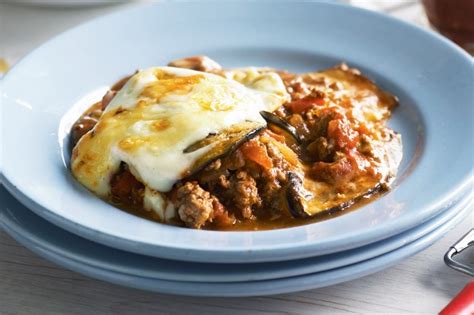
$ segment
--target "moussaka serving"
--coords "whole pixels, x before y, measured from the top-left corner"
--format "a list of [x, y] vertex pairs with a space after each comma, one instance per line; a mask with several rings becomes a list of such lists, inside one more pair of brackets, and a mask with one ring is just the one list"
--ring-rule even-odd
[[298, 74], [267, 68], [222, 69], [216, 62], [206, 57], [191, 57], [171, 62], [167, 67], [148, 68], [117, 82], [103, 98], [84, 113], [72, 127], [71, 138], [73, 149], [71, 168], [75, 178], [96, 195], [125, 210], [160, 222], [189, 227], [219, 230], [252, 230], [280, 228], [314, 222], [370, 199], [389, 189], [402, 157], [401, 136], [385, 125], [397, 103], [396, 97], [381, 90], [371, 81], [344, 64], [323, 71]]

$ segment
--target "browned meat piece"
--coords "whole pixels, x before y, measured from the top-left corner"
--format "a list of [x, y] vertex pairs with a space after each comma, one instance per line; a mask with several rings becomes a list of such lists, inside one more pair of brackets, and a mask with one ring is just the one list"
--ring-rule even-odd
[[343, 158], [333, 163], [317, 162], [313, 164], [311, 174], [315, 179], [330, 183], [335, 184], [339, 182], [346, 182], [350, 180], [358, 174], [355, 171], [354, 165], [347, 158]]
[[261, 205], [261, 201], [257, 187], [257, 184], [254, 178], [250, 176], [247, 172], [243, 171], [239, 171], [231, 177], [229, 181], [230, 185], [229, 189], [225, 190], [233, 202], [236, 208], [241, 210], [242, 217], [248, 219], [253, 217], [252, 207], [258, 207]]
[[333, 111], [327, 109], [321, 110], [316, 109], [314, 110], [310, 110], [306, 115], [306, 120], [308, 127], [310, 131], [310, 136], [308, 137], [312, 140], [317, 138], [321, 136], [326, 137], [328, 132], [328, 126], [330, 121], [334, 119], [337, 114]]
[[199, 228], [206, 223], [206, 221], [210, 219], [213, 211], [214, 200], [210, 193], [202, 189], [197, 183], [187, 182], [177, 190], [177, 202], [178, 212], [181, 219], [188, 227]]
[[367, 173], [366, 167], [369, 165], [359, 152], [355, 150], [351, 150], [343, 153], [338, 151], [335, 154], [335, 161], [330, 163], [320, 162], [313, 163], [310, 174], [312, 178], [334, 184], [339, 184], [347, 182], [360, 175]]
[[308, 145], [307, 147], [307, 151], [309, 155], [317, 161], [327, 162], [331, 162], [334, 152], [334, 146], [332, 143], [328, 142], [327, 138], [323, 137], [319, 137]]
[[223, 227], [225, 227], [233, 225], [236, 221], [234, 216], [228, 213], [228, 212], [224, 206], [216, 199], [214, 200], [217, 200], [213, 203], [214, 209], [213, 215], [212, 222], [214, 226]]
[[215, 197], [208, 192], [201, 188], [197, 182], [187, 182], [177, 190], [177, 203], [178, 213], [182, 221], [189, 227], [196, 228], [200, 228], [208, 222], [213, 222], [213, 219], [216, 218], [217, 223], [233, 222], [232, 218], [228, 216], [223, 206], [216, 197]]

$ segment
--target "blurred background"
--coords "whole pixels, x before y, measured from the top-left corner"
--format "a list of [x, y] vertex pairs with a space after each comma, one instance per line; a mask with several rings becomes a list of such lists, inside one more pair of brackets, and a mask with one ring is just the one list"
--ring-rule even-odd
[[[0, 0], [0, 77], [23, 56], [46, 40], [70, 28], [96, 17], [133, 6], [146, 5], [154, 0], [132, 0], [128, 1], [110, 0]], [[438, 31], [460, 45], [474, 55], [474, 0], [320, 0], [327, 1], [342, 2], [387, 14], [433, 31]]]

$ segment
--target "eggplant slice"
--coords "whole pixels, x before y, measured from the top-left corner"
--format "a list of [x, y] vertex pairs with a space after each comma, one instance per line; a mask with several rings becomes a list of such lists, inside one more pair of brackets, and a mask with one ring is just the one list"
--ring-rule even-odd
[[292, 216], [302, 218], [306, 218], [328, 214], [331, 214], [349, 207], [361, 200], [365, 198], [368, 198], [378, 192], [382, 191], [383, 185], [379, 182], [375, 184], [375, 186], [368, 188], [365, 186], [359, 188], [360, 192], [351, 193], [344, 198], [337, 197], [337, 194], [326, 192], [317, 195], [310, 193], [304, 188], [303, 183], [300, 177], [294, 173], [288, 173], [288, 182], [286, 190], [286, 196], [288, 204], [288, 208]]
[[265, 119], [268, 124], [272, 124], [278, 127], [286, 132], [293, 137], [298, 144], [302, 144], [302, 140], [295, 127], [294, 127], [284, 120], [278, 116], [270, 112], [266, 111], [261, 111], [260, 113], [263, 118]]
[[186, 171], [185, 177], [190, 176], [201, 170], [214, 161], [218, 159], [229, 155], [236, 151], [242, 144], [250, 140], [264, 130], [266, 126], [258, 122], [247, 121], [243, 123], [233, 125], [219, 133], [210, 134], [205, 138], [194, 143], [182, 151], [185, 153], [190, 153], [208, 146], [213, 146], [210, 150], [199, 158], [187, 172]]
[[355, 178], [351, 183], [355, 189], [349, 192], [340, 195], [333, 185], [326, 183], [314, 181], [310, 179], [304, 179], [294, 172], [287, 173], [286, 197], [289, 210], [293, 217], [305, 218], [332, 213], [343, 210], [361, 200], [388, 189], [392, 183], [402, 158], [402, 147], [400, 135], [393, 133], [390, 140], [383, 143], [385, 154], [380, 164], [381, 179], [377, 180], [373, 177], [369, 175], [362, 175]]

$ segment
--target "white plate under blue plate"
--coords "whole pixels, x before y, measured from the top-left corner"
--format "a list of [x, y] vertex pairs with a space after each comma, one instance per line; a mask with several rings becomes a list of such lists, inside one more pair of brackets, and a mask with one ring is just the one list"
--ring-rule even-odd
[[[241, 264], [236, 266], [226, 264], [222, 265], [215, 264], [179, 263], [129, 253], [108, 248], [80, 238], [64, 231], [33, 214], [12, 198], [3, 189], [0, 196], [9, 204], [0, 208], [0, 225], [17, 240], [35, 252], [63, 266], [92, 277], [127, 286], [165, 293], [204, 296], [251, 296], [293, 292], [331, 285], [360, 277], [383, 269], [424, 249], [442, 236], [472, 211], [472, 196], [463, 199], [460, 203], [453, 206], [453, 211], [449, 211], [415, 229], [411, 233], [419, 236], [421, 232], [428, 229], [421, 226], [436, 226], [433, 230], [410, 242], [408, 238], [400, 236], [408, 242], [396, 249], [370, 259], [315, 273], [299, 273], [300, 276], [284, 277], [261, 281], [255, 281], [250, 274], [262, 275], [275, 273], [274, 268], [279, 269], [298, 270], [312, 263], [317, 265], [320, 261], [307, 259], [282, 263]], [[169, 281], [170, 274], [182, 272], [181, 279], [192, 278], [199, 273], [201, 282], [191, 281]], [[241, 276], [249, 280], [234, 279], [238, 282], [221, 282], [226, 276], [226, 271], [234, 276]], [[358, 254], [348, 250], [347, 255]], [[387, 240], [387, 246], [395, 241]], [[346, 254], [337, 254], [340, 258]]]
[[182, 262], [150, 257], [121, 251], [95, 243], [69, 233], [39, 217], [23, 206], [0, 186], [0, 226], [13, 236], [30, 248], [39, 248], [64, 260], [74, 261], [75, 263], [137, 277], [176, 281], [197, 282], [243, 282], [274, 279], [309, 274], [334, 269], [363, 261], [389, 252], [402, 247], [430, 233], [452, 219], [472, 203], [472, 193], [451, 206], [451, 208], [425, 223], [398, 235], [360, 248], [322, 256], [282, 262], [243, 264], [219, 264]]
[[[199, 2], [164, 2], [115, 13], [78, 27], [51, 40], [33, 52], [13, 68], [2, 81], [1, 106], [1, 166], [5, 186], [23, 203], [40, 215], [61, 227], [95, 241], [125, 250], [160, 257], [201, 262], [249, 262], [286, 260], [336, 252], [365, 245], [397, 234], [419, 225], [442, 211], [471, 184], [474, 149], [465, 138], [472, 134], [473, 101], [472, 84], [474, 66], [471, 57], [446, 39], [389, 17], [352, 7], [318, 2], [264, 1], [239, 3], [223, 1]], [[220, 232], [191, 230], [158, 224], [133, 216], [99, 200], [74, 181], [65, 166], [68, 159], [65, 146], [69, 128], [85, 103], [83, 97], [140, 68], [166, 64], [169, 60], [196, 54], [207, 54], [227, 67], [251, 65], [276, 67], [296, 71], [313, 71], [345, 61], [359, 68], [383, 88], [399, 96], [400, 103], [389, 124], [403, 135], [404, 157], [393, 191], [365, 207], [333, 219], [305, 226], [265, 232]]]

